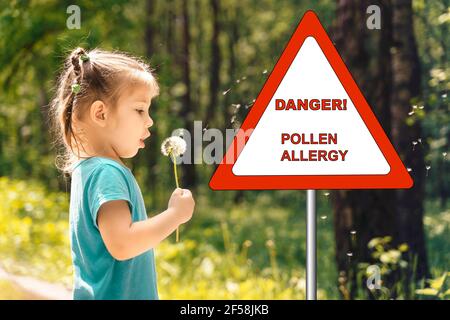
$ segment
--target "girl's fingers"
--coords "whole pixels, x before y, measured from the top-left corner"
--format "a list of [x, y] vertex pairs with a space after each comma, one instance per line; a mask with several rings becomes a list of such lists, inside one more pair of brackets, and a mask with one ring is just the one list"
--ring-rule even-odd
[[183, 189], [179, 188], [176, 188], [173, 192], [173, 194], [177, 194], [182, 195], [183, 193]]

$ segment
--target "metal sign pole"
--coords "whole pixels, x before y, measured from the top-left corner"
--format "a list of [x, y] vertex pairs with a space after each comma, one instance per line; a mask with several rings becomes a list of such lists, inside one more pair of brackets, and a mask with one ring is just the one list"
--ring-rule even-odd
[[307, 225], [306, 231], [307, 235], [306, 240], [306, 296], [307, 300], [316, 300], [317, 298], [316, 285], [317, 287], [317, 279], [316, 275], [317, 263], [316, 250], [317, 252], [316, 241], [316, 190], [307, 190], [307, 200], [306, 204], [307, 208], [307, 217], [306, 221]]

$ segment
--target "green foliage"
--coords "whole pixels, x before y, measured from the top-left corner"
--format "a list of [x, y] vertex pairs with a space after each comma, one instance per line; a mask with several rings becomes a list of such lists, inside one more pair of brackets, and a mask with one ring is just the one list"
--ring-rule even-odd
[[450, 288], [448, 284], [450, 282], [448, 281], [450, 274], [450, 272], [444, 272], [441, 276], [433, 279], [428, 280], [429, 287], [422, 289], [418, 289], [414, 292], [418, 295], [422, 295], [428, 298], [442, 299], [442, 300], [446, 299], [450, 299]]
[[68, 197], [63, 193], [48, 193], [42, 185], [37, 183], [12, 180], [0, 176], [0, 262], [3, 268], [15, 273], [39, 276], [52, 281], [59, 281], [67, 285], [71, 284], [70, 248], [68, 230]]
[[[241, 205], [217, 207], [210, 202], [208, 193], [200, 194], [197, 198], [198, 210], [192, 220], [181, 227], [180, 243], [175, 243], [174, 236], [164, 241], [155, 249], [159, 291], [162, 299], [304, 299], [305, 293], [304, 247], [305, 241], [305, 223], [301, 208], [304, 208], [304, 197], [297, 198], [299, 208], [284, 208], [271, 205], [272, 192], [262, 192], [258, 197], [252, 198], [252, 205], [244, 201]], [[49, 192], [42, 184], [28, 181], [13, 180], [3, 177], [0, 181], [0, 265], [9, 272], [26, 275], [61, 283], [71, 289], [72, 279], [68, 227], [68, 194]], [[338, 299], [336, 284], [337, 275], [334, 260], [334, 239], [328, 199], [319, 194], [317, 207], [318, 211], [318, 277], [319, 298]], [[387, 280], [389, 276], [405, 269], [403, 255], [408, 253], [408, 247], [403, 244], [392, 248], [392, 238], [374, 238], [369, 245], [373, 252], [373, 256], [382, 273], [382, 279]], [[444, 213], [437, 211], [427, 215], [426, 227], [430, 243], [436, 252], [445, 250], [449, 243], [445, 232], [449, 222]], [[373, 292], [373, 297], [387, 300], [395, 289], [398, 298], [406, 297], [399, 284], [401, 279], [396, 278], [399, 282], [392, 287]], [[444, 256], [438, 254], [433, 262], [435, 274], [440, 274], [449, 266]], [[357, 298], [364, 298], [365, 279], [367, 266], [362, 264], [359, 284], [361, 290]], [[437, 296], [446, 298], [447, 291], [442, 286]], [[431, 282], [430, 289], [437, 289], [438, 282]], [[443, 231], [436, 232], [437, 225], [444, 225]], [[416, 291], [421, 296], [432, 291]], [[431, 209], [436, 210], [435, 205], [430, 205]]]
[[[227, 208], [218, 209], [205, 202], [193, 223], [186, 227], [179, 243], [174, 243], [174, 239], [166, 240], [155, 249], [157, 265], [159, 291], [162, 298], [171, 299], [227, 299], [231, 298], [244, 299], [305, 299], [305, 281], [302, 260], [297, 260], [303, 240], [296, 240], [295, 245], [288, 243], [301, 232], [289, 229], [285, 220], [301, 220], [300, 217], [289, 216], [289, 211], [274, 207], [270, 209], [272, 213], [267, 217], [261, 215], [262, 208], [267, 209], [267, 199], [262, 198], [256, 207], [243, 206], [232, 211], [232, 219], [226, 222]], [[72, 272], [68, 226], [68, 196], [63, 193], [50, 193], [39, 183], [14, 180], [2, 177], [0, 183], [0, 265], [9, 272], [34, 276], [45, 280], [59, 282], [71, 289], [72, 281]], [[274, 228], [264, 228], [264, 220], [290, 235], [286, 239], [277, 237]], [[304, 230], [304, 225], [298, 222], [291, 225], [292, 229], [298, 227]], [[324, 290], [319, 290], [319, 297], [326, 298]], [[329, 264], [330, 270], [325, 274], [331, 274], [334, 266]], [[324, 243], [324, 247], [331, 245]]]

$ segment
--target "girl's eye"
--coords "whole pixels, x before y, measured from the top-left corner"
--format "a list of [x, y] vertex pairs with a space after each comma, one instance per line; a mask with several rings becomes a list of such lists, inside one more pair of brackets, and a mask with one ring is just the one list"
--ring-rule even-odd
[[143, 114], [144, 112], [144, 110], [142, 110], [136, 109], [136, 110], [139, 114]]

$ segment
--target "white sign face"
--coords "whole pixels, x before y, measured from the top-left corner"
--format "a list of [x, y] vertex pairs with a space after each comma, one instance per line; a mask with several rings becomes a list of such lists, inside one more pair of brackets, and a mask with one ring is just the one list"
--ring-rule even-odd
[[247, 142], [232, 169], [233, 174], [239, 176], [318, 175], [384, 175], [389, 173], [390, 167], [384, 156], [315, 39], [310, 36], [304, 42]]

